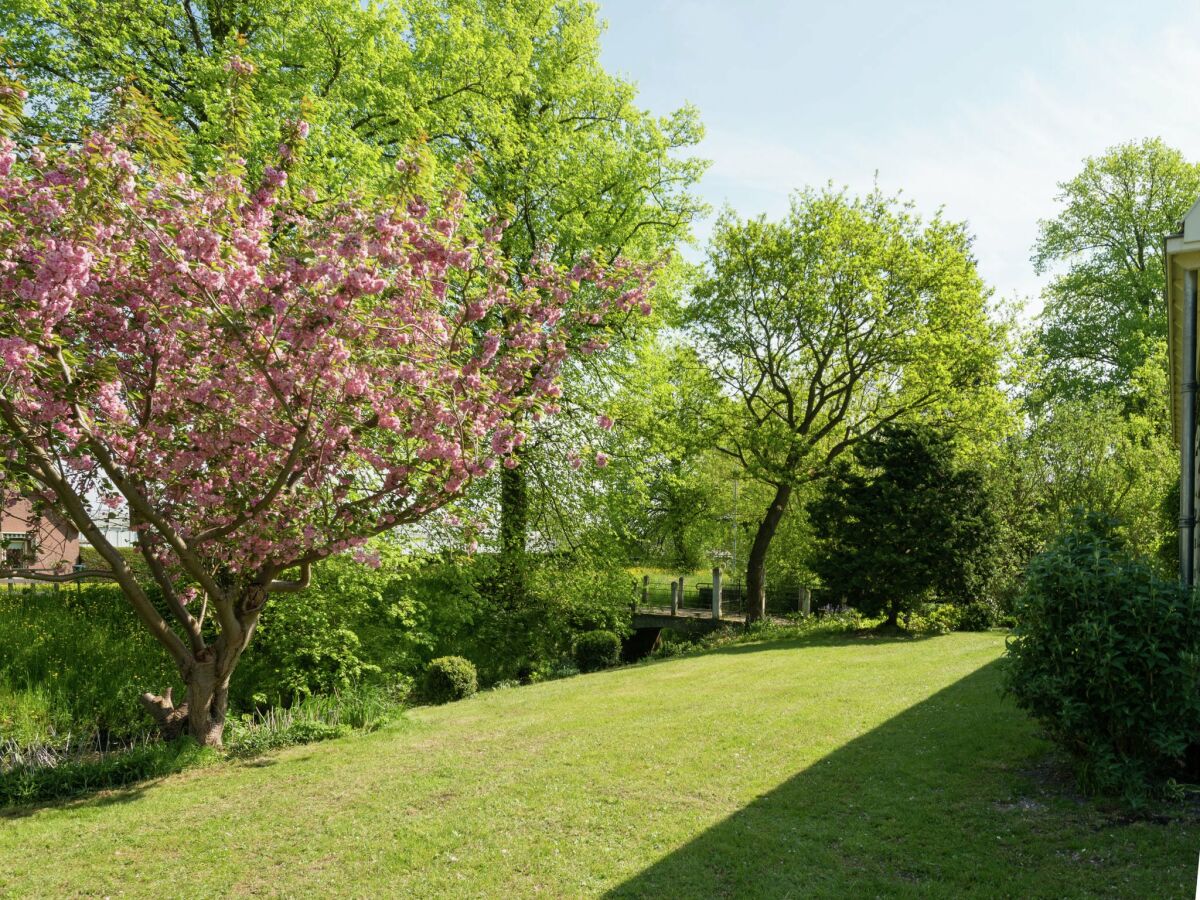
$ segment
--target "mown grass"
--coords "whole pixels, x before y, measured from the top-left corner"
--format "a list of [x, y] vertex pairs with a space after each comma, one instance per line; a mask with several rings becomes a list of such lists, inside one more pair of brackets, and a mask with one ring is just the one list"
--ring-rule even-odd
[[139, 895], [572, 896], [646, 896], [1159, 897], [1191, 894], [1200, 826], [1186, 809], [1147, 819], [1081, 800], [1047, 763], [1047, 747], [1024, 716], [998, 696], [1001, 634], [955, 634], [923, 640], [825, 637], [736, 646], [703, 654], [486, 694], [444, 707], [420, 709], [374, 734], [286, 750], [260, 761], [204, 768], [83, 802], [11, 813], [0, 820], [0, 889], [14, 896], [82, 893]]

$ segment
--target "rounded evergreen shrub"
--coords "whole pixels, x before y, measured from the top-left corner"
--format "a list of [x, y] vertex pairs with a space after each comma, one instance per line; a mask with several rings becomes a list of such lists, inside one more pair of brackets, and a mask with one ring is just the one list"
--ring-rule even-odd
[[613, 632], [605, 630], [597, 630], [581, 634], [576, 641], [574, 651], [575, 663], [581, 672], [591, 672], [616, 666], [620, 661], [621, 639]]
[[463, 699], [476, 693], [478, 686], [476, 667], [468, 660], [458, 656], [446, 656], [431, 660], [427, 667], [425, 675], [424, 692], [426, 697], [430, 702], [439, 704]]
[[1054, 741], [1074, 758], [1083, 788], [1104, 793], [1122, 793], [1131, 801], [1153, 792], [1169, 779], [1194, 779], [1200, 739], [1200, 605], [1195, 594], [1176, 582], [1159, 577], [1147, 563], [1132, 556], [1116, 538], [1110, 521], [1088, 516], [1031, 563], [1025, 589], [1015, 603], [1016, 626], [1008, 644], [1005, 687], [1021, 706], [1040, 722]]

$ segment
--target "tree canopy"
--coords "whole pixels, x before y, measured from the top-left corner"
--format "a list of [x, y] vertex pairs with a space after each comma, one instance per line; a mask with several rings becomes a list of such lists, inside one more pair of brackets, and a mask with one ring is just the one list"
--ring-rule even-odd
[[1087, 159], [1078, 175], [1060, 185], [1059, 212], [1053, 219], [1042, 221], [1033, 259], [1037, 272], [1055, 275], [1047, 289], [1036, 342], [1045, 359], [1038, 396], [1078, 398], [1108, 389], [1124, 396], [1138, 368], [1157, 353], [1157, 345], [1166, 340], [1166, 318], [1162, 248], [1164, 236], [1175, 231], [1182, 217], [1200, 195], [1200, 167], [1156, 138], [1115, 146], [1101, 155]]

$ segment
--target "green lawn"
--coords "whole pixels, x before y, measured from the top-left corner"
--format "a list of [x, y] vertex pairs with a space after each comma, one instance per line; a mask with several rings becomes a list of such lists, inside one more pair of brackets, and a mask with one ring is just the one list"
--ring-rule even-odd
[[998, 697], [1001, 634], [959, 634], [917, 641], [846, 638], [738, 646], [697, 656], [493, 693], [447, 707], [423, 709], [377, 734], [299, 748], [248, 764], [222, 764], [128, 791], [0, 819], [0, 890], [17, 896], [70, 894], [185, 896], [227, 895], [492, 896], [945, 897], [1192, 896], [1200, 825], [1192, 815], [1138, 820], [1078, 800], [1044, 763], [1046, 748], [1020, 713]]

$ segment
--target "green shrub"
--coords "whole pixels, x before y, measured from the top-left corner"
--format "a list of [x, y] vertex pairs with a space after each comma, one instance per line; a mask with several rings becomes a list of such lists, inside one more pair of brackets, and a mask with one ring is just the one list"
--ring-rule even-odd
[[418, 673], [432, 643], [423, 614], [423, 601], [413, 596], [413, 571], [417, 561], [397, 544], [379, 541], [371, 546], [381, 557], [381, 567], [375, 570], [344, 555], [325, 560], [314, 567], [311, 587], [302, 592], [271, 597], [230, 688], [234, 707], [242, 710], [292, 703], [305, 696], [345, 692], [354, 685], [386, 681], [400, 675]]
[[478, 687], [477, 674], [475, 667], [468, 659], [456, 656], [434, 658], [427, 666], [424, 685], [424, 693], [427, 700], [439, 704], [463, 699], [476, 693]]
[[[898, 625], [901, 614], [914, 612], [924, 601], [964, 602], [982, 594], [990, 577], [994, 519], [982, 472], [957, 463], [952, 435], [927, 426], [890, 425], [853, 447], [852, 455], [857, 467], [843, 461], [807, 507], [817, 536], [812, 567], [824, 586], [821, 594], [873, 617], [886, 613], [886, 626]], [[928, 625], [940, 630], [948, 613]], [[918, 612], [917, 620], [928, 618]]]
[[905, 630], [915, 634], [947, 634], [961, 627], [962, 607], [951, 603], [927, 603], [919, 605], [911, 611], [902, 615], [901, 621]]
[[1018, 704], [1044, 725], [1050, 737], [1073, 757], [1083, 788], [1104, 793], [1121, 793], [1134, 802], [1171, 779], [1192, 778], [1200, 730], [1200, 605], [1196, 595], [1174, 582], [1158, 578], [1148, 563], [1132, 556], [1117, 538], [1111, 523], [1092, 516], [1082, 520], [1031, 563], [1024, 591], [1015, 602], [1016, 624], [1007, 653], [1006, 688]]
[[576, 665], [581, 672], [592, 672], [618, 665], [620, 660], [621, 640], [614, 632], [603, 630], [598, 630], [581, 634], [576, 640], [574, 650], [574, 658]]
[[69, 758], [48, 764], [44, 761], [33, 763], [20, 763], [0, 771], [0, 806], [25, 805], [75, 797], [96, 791], [117, 788], [148, 779], [171, 774], [217, 758], [215, 751], [200, 746], [190, 738], [185, 737], [173, 742], [147, 742], [125, 750], [77, 758]]
[[986, 601], [975, 601], [961, 607], [957, 631], [985, 631], [998, 623], [998, 610], [990, 603]]

